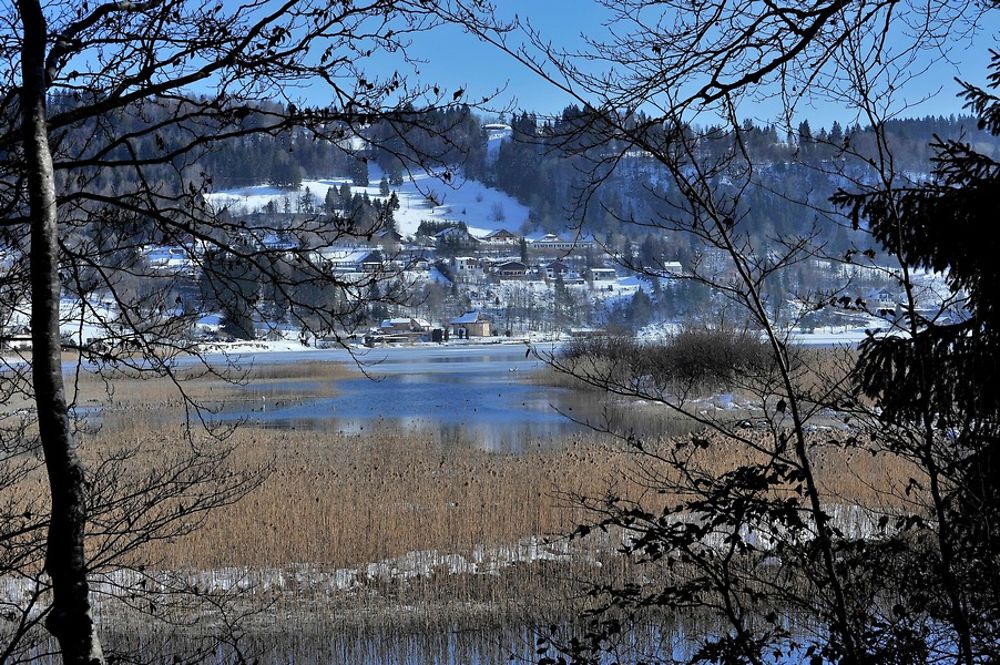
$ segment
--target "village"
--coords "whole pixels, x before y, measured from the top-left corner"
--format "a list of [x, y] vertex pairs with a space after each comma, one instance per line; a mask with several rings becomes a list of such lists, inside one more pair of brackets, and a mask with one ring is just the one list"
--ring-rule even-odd
[[[144, 245], [135, 254], [134, 280], [170, 285], [177, 306], [155, 312], [155, 317], [179, 319], [173, 333], [188, 343], [220, 344], [251, 341], [325, 347], [349, 343], [365, 346], [458, 343], [533, 337], [565, 338], [606, 334], [633, 334], [645, 324], [670, 325], [664, 313], [714, 309], [710, 293], [696, 302], [689, 271], [678, 261], [666, 260], [631, 271], [624, 266], [630, 263], [597, 239], [581, 233], [523, 235], [504, 228], [477, 233], [463, 222], [448, 220], [422, 222], [408, 237], [391, 228], [374, 234], [370, 243], [336, 242], [305, 248], [303, 239], [268, 227], [254, 226], [250, 218], [241, 242], [269, 254], [286, 256], [290, 265], [303, 260], [317, 267], [360, 303], [359, 314], [337, 330], [315, 331], [304, 325], [292, 307], [281, 308], [256, 285], [245, 325], [234, 327], [223, 299], [212, 300], [206, 286], [206, 246], [196, 243]], [[891, 285], [896, 277], [889, 267], [846, 265], [813, 259], [809, 274], [816, 289], [824, 278], [853, 282], [852, 300], [859, 305], [801, 317], [800, 332], [834, 328], [861, 330], [872, 327], [872, 315], [894, 320], [904, 297]], [[125, 330], [117, 322], [120, 303], [96, 289], [83, 300], [64, 293], [61, 330], [66, 348], [104, 347], [119, 343]], [[6, 302], [1, 338], [4, 348], [31, 348], [27, 301]], [[809, 306], [788, 296], [772, 309], [776, 320]], [[931, 279], [921, 297], [933, 304], [942, 285]], [[381, 288], [405, 294], [388, 302], [377, 290]], [[697, 268], [703, 272], [713, 266], [713, 256], [705, 255]]]
[[[470, 179], [447, 191], [430, 175], [394, 182], [373, 165], [358, 183], [347, 177], [304, 181], [293, 187], [258, 185], [206, 194], [203, 201], [221, 220], [234, 224], [234, 235], [221, 244], [184, 234], [169, 238], [130, 239], [112, 253], [114, 261], [130, 268], [117, 285], [122, 294], [158, 291], [166, 295], [157, 303], [136, 302], [133, 306], [184, 346], [246, 342], [322, 347], [348, 344], [370, 346], [572, 337], [606, 334], [643, 336], [647, 327], [669, 330], [680, 320], [718, 317], [727, 303], [700, 281], [722, 284], [737, 277], [725, 252], [710, 247], [693, 256], [666, 238], [637, 238], [600, 236], [565, 221], [559, 233], [543, 232], [532, 220], [531, 211], [511, 196]], [[847, 262], [813, 256], [765, 295], [770, 315], [778, 326], [797, 327], [802, 334], [835, 329], [860, 335], [883, 319], [895, 320], [905, 299], [897, 286], [898, 270], [868, 261]], [[110, 347], [137, 342], [129, 325], [118, 325], [123, 303], [93, 276], [64, 286], [60, 325], [65, 348]], [[0, 347], [30, 348], [29, 304], [24, 293], [7, 293], [2, 303]], [[261, 271], [269, 264], [287, 280], [307, 285], [291, 294], [276, 292]], [[818, 308], [808, 294], [826, 293], [836, 286], [850, 306]], [[942, 281], [931, 277], [919, 297], [930, 311], [941, 302]], [[9, 271], [25, 256], [8, 247], [1, 260]], [[243, 267], [234, 262], [238, 255], [259, 257]], [[505, 141], [505, 129], [490, 141]]]
[[[592, 330], [601, 313], [616, 303], [628, 303], [641, 291], [646, 295], [653, 293], [652, 281], [618, 267], [616, 259], [592, 238], [545, 235], [533, 239], [502, 229], [478, 236], [461, 224], [446, 224], [433, 235], [417, 234], [406, 239], [396, 232], [381, 233], [372, 244], [337, 244], [313, 250], [309, 257], [345, 283], [374, 279], [384, 283], [404, 284], [408, 295], [405, 303], [369, 307], [367, 321], [360, 321], [355, 333], [366, 345], [448, 341], [517, 336], [533, 333], [577, 334]], [[158, 247], [146, 252], [151, 268], [166, 274], [180, 274], [197, 283], [200, 268], [184, 249]], [[257, 337], [273, 337], [288, 330], [281, 322], [254, 316]], [[225, 333], [214, 329], [218, 316], [202, 318], [195, 326], [202, 334], [226, 340]], [[683, 269], [679, 262], [666, 262], [662, 267], [666, 274], [680, 276]], [[281, 241], [271, 236], [263, 240], [272, 252]], [[331, 340], [319, 339], [312, 342], [321, 345]]]

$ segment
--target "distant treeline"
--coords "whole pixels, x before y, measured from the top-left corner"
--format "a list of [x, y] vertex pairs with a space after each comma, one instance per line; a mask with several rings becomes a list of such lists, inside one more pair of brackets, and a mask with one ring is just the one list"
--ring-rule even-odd
[[[350, 125], [334, 119], [317, 131], [296, 124], [289, 108], [269, 101], [235, 106], [230, 114], [205, 121], [190, 101], [170, 99], [83, 120], [53, 139], [56, 155], [84, 155], [75, 168], [57, 170], [63, 189], [84, 181], [90, 189], [114, 195], [143, 178], [166, 190], [194, 185], [218, 190], [266, 183], [293, 190], [306, 178], [350, 176], [355, 185], [368, 185], [370, 163], [378, 164], [390, 188], [401, 184], [407, 171], [453, 169], [504, 191], [531, 208], [527, 231], [559, 232], [583, 220], [584, 230], [627, 252], [632, 242], [645, 242], [648, 255], [661, 255], [649, 242], [668, 243], [670, 259], [695, 251], [684, 238], [657, 237], [647, 242], [645, 231], [622, 221], [652, 219], [664, 212], [664, 201], [684, 207], [670, 176], [646, 151], [601, 141], [599, 121], [587, 110], [571, 105], [555, 118], [520, 112], [509, 119], [512, 135], [489, 160], [481, 119], [467, 106], [425, 110], [402, 108], [390, 119], [369, 125]], [[836, 189], [875, 178], [866, 160], [877, 155], [875, 131], [855, 125], [815, 129], [805, 120], [792, 130], [746, 122], [739, 135], [755, 166], [753, 184], [744, 195], [738, 222], [766, 246], [769, 240], [809, 229]], [[1000, 144], [967, 116], [892, 120], [883, 128], [899, 175], [920, 181], [931, 171], [934, 138], [968, 140], [983, 154], [1000, 155]], [[735, 133], [716, 127], [685, 128], [698, 139], [699, 155], [712, 160], [734, 149]], [[584, 206], [580, 205], [593, 159], [621, 152], [625, 154]], [[847, 249], [853, 238], [841, 225], [820, 225], [832, 252]], [[651, 145], [665, 145], [662, 126], [639, 114], [634, 122]], [[72, 109], [73, 99], [65, 94], [49, 100], [54, 111]], [[326, 204], [348, 213], [345, 202]]]
[[[557, 232], [583, 219], [585, 230], [603, 237], [623, 234], [641, 238], [645, 231], [622, 224], [623, 220], [649, 220], [664, 212], [666, 200], [683, 209], [685, 205], [667, 172], [646, 151], [600, 141], [600, 126], [580, 107], [569, 106], [556, 118], [524, 113], [511, 117], [512, 139], [502, 144], [494, 163], [476, 162], [469, 165], [468, 173], [516, 197], [531, 209], [530, 225], [538, 231]], [[744, 195], [739, 222], [766, 247], [769, 239], [807, 231], [818, 217], [817, 209], [830, 209], [829, 198], [838, 188], [871, 181], [876, 175], [866, 160], [878, 158], [877, 134], [869, 127], [833, 125], [815, 130], [806, 119], [791, 131], [745, 121], [739, 137], [755, 166], [752, 185]], [[917, 181], [928, 177], [934, 154], [931, 144], [937, 139], [965, 140], [987, 155], [1000, 155], [1000, 142], [979, 128], [974, 117], [953, 116], [892, 120], [883, 127], [897, 175]], [[711, 161], [734, 149], [735, 133], [718, 127], [688, 128], [698, 138], [699, 157]], [[620, 153], [626, 154], [607, 175], [597, 192], [586, 191], [595, 159]], [[846, 250], [852, 239], [841, 225], [819, 225], [832, 251]], [[649, 126], [644, 135], [651, 145], [666, 145], [661, 126], [640, 115], [635, 120], [636, 127]], [[592, 138], [586, 128], [596, 126]], [[590, 194], [583, 208], [583, 193]]]
[[[313, 121], [323, 110], [298, 110], [273, 102], [237, 103], [229, 113], [203, 114], [196, 100], [161, 99], [98, 116], [88, 116], [53, 138], [57, 168], [61, 156], [72, 157], [77, 168], [58, 170], [61, 185], [71, 189], [74, 183], [86, 181], [90, 189], [114, 195], [141, 178], [168, 190], [208, 181], [210, 188], [217, 190], [265, 183], [293, 190], [305, 179], [347, 174], [359, 185], [368, 185], [368, 162], [375, 161], [394, 183], [401, 182], [405, 170], [460, 165], [469, 160], [482, 162], [483, 146], [479, 121], [467, 107], [428, 110], [400, 109], [390, 121], [348, 123], [335, 119], [308, 130], [303, 123], [295, 123], [296, 113]], [[70, 94], [57, 94], [49, 99], [50, 113], [72, 110], [76, 101]]]

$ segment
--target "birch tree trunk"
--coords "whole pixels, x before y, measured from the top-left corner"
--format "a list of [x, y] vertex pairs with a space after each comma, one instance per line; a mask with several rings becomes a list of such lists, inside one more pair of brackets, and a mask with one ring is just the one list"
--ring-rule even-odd
[[38, 0], [17, 0], [23, 27], [21, 104], [24, 159], [26, 168], [30, 218], [31, 251], [30, 262], [31, 284], [32, 372], [40, 435], [51, 495], [51, 515], [48, 533], [45, 568], [52, 580], [53, 603], [45, 625], [59, 642], [64, 662], [69, 665], [104, 663], [103, 657], [91, 614], [84, 544], [86, 519], [84, 467], [76, 451], [62, 375], [59, 324], [60, 283], [59, 268], [59, 236], [54, 176], [46, 119], [46, 79], [45, 62], [47, 35], [46, 20]]

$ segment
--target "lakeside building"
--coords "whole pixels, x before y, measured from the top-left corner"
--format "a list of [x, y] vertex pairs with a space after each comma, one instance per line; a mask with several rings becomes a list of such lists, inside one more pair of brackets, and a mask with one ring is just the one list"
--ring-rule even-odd
[[491, 320], [478, 310], [473, 310], [451, 320], [451, 326], [455, 335], [460, 338], [477, 337], [487, 337], [491, 335]]

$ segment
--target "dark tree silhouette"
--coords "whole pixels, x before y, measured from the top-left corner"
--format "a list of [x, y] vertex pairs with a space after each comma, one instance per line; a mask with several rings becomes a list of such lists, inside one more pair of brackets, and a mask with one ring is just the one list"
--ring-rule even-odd
[[[995, 166], [959, 144], [943, 145], [935, 184], [915, 187], [896, 168], [884, 121], [899, 111], [898, 89], [920, 73], [921, 48], [944, 44], [996, 3], [952, 3], [930, 7], [898, 2], [685, 2], [606, 1], [611, 35], [578, 53], [560, 51], [543, 35], [525, 26], [522, 43], [484, 18], [469, 21], [481, 35], [577, 101], [535, 141], [572, 158], [586, 182], [574, 199], [578, 221], [596, 208], [644, 231], [694, 238], [692, 259], [681, 278], [708, 286], [728, 325], [717, 324], [702, 335], [680, 335], [663, 349], [610, 340], [585, 343], [547, 359], [554, 368], [607, 393], [656, 402], [704, 426], [705, 431], [683, 441], [667, 441], [611, 419], [588, 423], [636, 451], [638, 462], [632, 478], [643, 499], [612, 493], [605, 497], [575, 497], [594, 517], [572, 534], [581, 539], [605, 531], [638, 568], [634, 579], [590, 590], [600, 604], [581, 629], [540, 638], [541, 662], [673, 662], [669, 640], [660, 641], [674, 612], [709, 618], [708, 627], [695, 636], [692, 662], [984, 662], [996, 657], [995, 587], [974, 588], [972, 579], [996, 569], [992, 540], [970, 526], [988, 529], [993, 418], [989, 394], [978, 396], [993, 358], [973, 370], [969, 366], [993, 331], [983, 298], [993, 271], [979, 267], [987, 252], [975, 230], [990, 217], [987, 192], [995, 188]], [[757, 132], [738, 117], [738, 108], [771, 90], [783, 100], [786, 134], [801, 121], [795, 114], [804, 99], [843, 103], [871, 124], [873, 144], [854, 173], [825, 160], [858, 196], [841, 195], [833, 203], [871, 221], [869, 241], [899, 258], [899, 271], [875, 264], [875, 248], [853, 245], [844, 257], [831, 256], [822, 239], [823, 226], [850, 224], [829, 201], [810, 199], [807, 192], [779, 191], [778, 195], [801, 202], [802, 224], [761, 247], [744, 224], [761, 167], [750, 148]], [[851, 353], [818, 355], [798, 349], [768, 298], [774, 280], [790, 279], [816, 260], [858, 262], [895, 278], [908, 295], [903, 326], [890, 315], [883, 325], [909, 334], [912, 341], [874, 339], [862, 349], [860, 366]], [[822, 482], [821, 471], [828, 454], [868, 453], [894, 469], [866, 503]], [[954, 269], [952, 295], [936, 308], [941, 313], [968, 289], [973, 321], [938, 328], [917, 298], [912, 269]], [[642, 158], [659, 181], [647, 187], [660, 204], [649, 216], [636, 216], [601, 194], [615, 172]], [[838, 289], [797, 293], [799, 318], [811, 310], [870, 311], [869, 303], [845, 296], [850, 282]], [[858, 154], [800, 123], [799, 153]], [[719, 389], [748, 398], [749, 419], [702, 407]], [[622, 254], [624, 267], [654, 278], [677, 277], [662, 267]], [[683, 373], [678, 359], [697, 350], [707, 369]], [[970, 88], [968, 94], [989, 127], [988, 96]], [[736, 354], [726, 341], [733, 336], [754, 353]], [[713, 454], [733, 461], [722, 469], [712, 464]]]
[[[60, 304], [72, 297], [80, 326], [92, 331], [73, 340], [80, 361], [75, 366], [99, 372], [127, 368], [177, 380], [171, 359], [198, 350], [182, 333], [200, 309], [190, 273], [214, 268], [205, 255], [228, 258], [213, 265], [239, 264], [263, 280], [296, 321], [322, 334], [340, 335], [374, 292], [389, 302], [401, 289], [375, 289], [388, 275], [382, 270], [351, 276], [333, 270], [326, 251], [353, 233], [352, 221], [337, 215], [298, 215], [271, 207], [268, 220], [251, 227], [207, 203], [212, 180], [199, 161], [228, 142], [278, 141], [286, 148], [271, 178], [281, 186], [294, 186], [302, 176], [294, 154], [316, 142], [342, 147], [354, 164], [357, 140], [379, 122], [381, 137], [402, 134], [423, 123], [422, 108], [460, 100], [450, 92], [410, 85], [398, 71], [380, 75], [365, 70], [367, 55], [383, 50], [405, 53], [407, 35], [438, 23], [435, 5], [407, 0], [374, 0], [348, 3], [297, 1], [208, 4], [175, 0], [87, 3], [20, 1], [8, 10], [0, 36], [5, 65], [0, 66], [0, 201], [6, 294], [15, 310], [30, 308], [32, 351], [28, 365], [15, 365], [3, 380], [9, 392], [29, 396], [36, 408], [31, 420], [4, 431], [8, 480], [17, 481], [22, 458], [41, 442], [52, 509], [8, 513], [0, 537], [5, 547], [25, 534], [21, 558], [13, 557], [6, 567], [30, 582], [29, 607], [18, 607], [3, 650], [4, 660], [18, 658], [32, 648], [27, 635], [42, 620], [58, 641], [64, 663], [104, 662], [90, 605], [88, 575], [112, 569], [146, 540], [182, 532], [204, 509], [233, 500], [252, 486], [252, 479], [227, 475], [219, 457], [193, 445], [188, 459], [152, 472], [141, 487], [117, 486], [99, 475], [115, 471], [103, 465], [90, 474], [81, 463], [63, 371]], [[186, 267], [154, 266], [144, 251], [153, 244], [182, 250]], [[87, 549], [88, 524], [110, 520], [109, 514], [122, 518], [104, 534], [111, 551]], [[303, 84], [325, 92], [327, 101], [307, 108], [292, 96]], [[40, 543], [39, 529], [45, 530], [44, 574], [33, 567]], [[397, 159], [409, 168], [421, 168], [421, 154], [411, 150]], [[318, 306], [317, 284], [336, 295]], [[355, 181], [367, 183], [367, 173], [353, 173]], [[368, 137], [368, 150], [380, 148]]]
[[[937, 547], [934, 566], [941, 571], [937, 592], [948, 602], [936, 610], [953, 623], [958, 633], [961, 661], [972, 663], [995, 651], [1000, 635], [1000, 579], [996, 573], [1000, 557], [1000, 482], [1000, 393], [994, 380], [1000, 370], [998, 328], [1000, 280], [991, 243], [983, 243], [996, 219], [995, 194], [1000, 186], [1000, 164], [963, 141], [938, 141], [931, 145], [936, 151], [933, 179], [921, 185], [871, 193], [840, 192], [834, 200], [846, 208], [856, 224], [865, 219], [875, 239], [888, 251], [900, 258], [907, 270], [928, 270], [944, 274], [951, 292], [949, 311], [921, 307], [906, 276], [901, 281], [907, 292], [903, 323], [909, 335], [897, 338], [872, 338], [863, 343], [857, 369], [858, 384], [880, 409], [877, 424], [908, 434], [897, 439], [894, 445], [923, 462], [933, 503]], [[980, 116], [980, 128], [1000, 135], [1000, 103], [992, 92], [965, 83], [966, 104]], [[1000, 88], [1000, 54], [992, 52], [992, 89]], [[902, 587], [915, 596], [928, 590]]]

